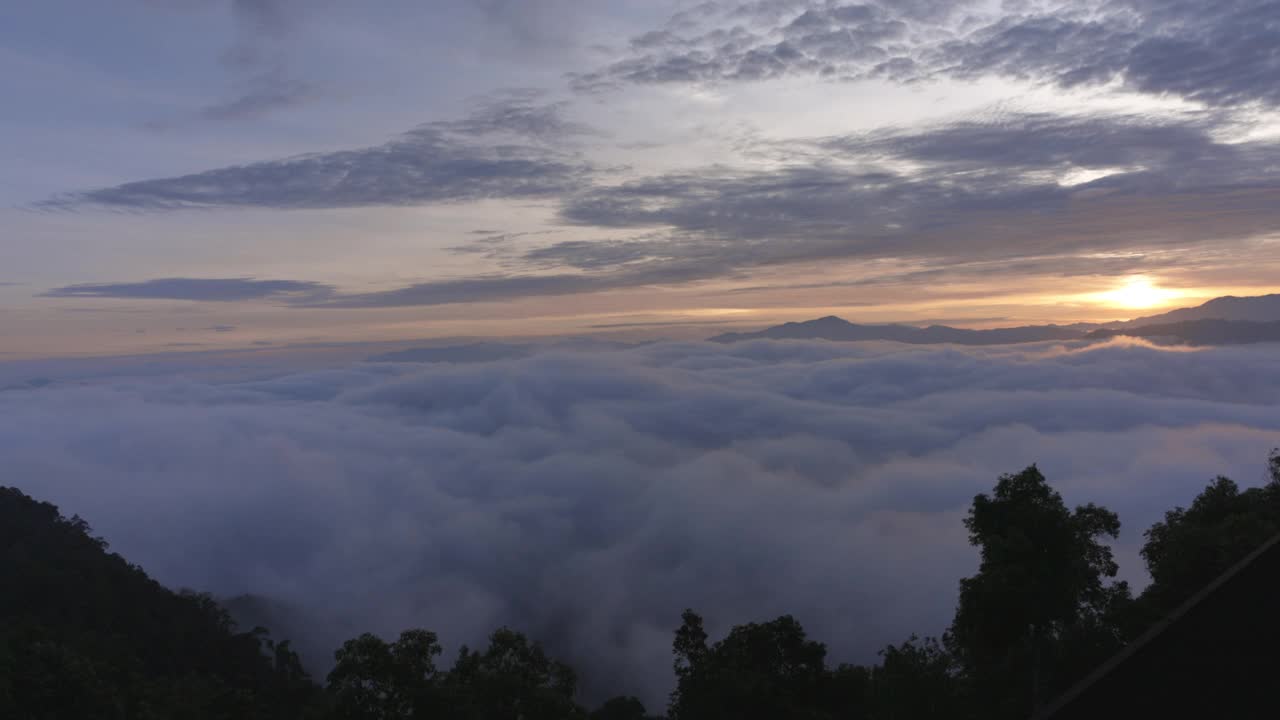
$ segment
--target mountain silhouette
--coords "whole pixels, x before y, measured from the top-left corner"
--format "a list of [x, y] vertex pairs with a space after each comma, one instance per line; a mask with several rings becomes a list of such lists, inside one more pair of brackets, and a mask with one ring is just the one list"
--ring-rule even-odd
[[710, 342], [729, 343], [759, 339], [853, 341], [883, 340], [912, 344], [996, 345], [1063, 340], [1103, 340], [1121, 335], [1137, 337], [1174, 339], [1191, 345], [1219, 345], [1280, 341], [1280, 294], [1249, 297], [1223, 296], [1195, 307], [1178, 309], [1157, 315], [1103, 324], [1043, 325], [974, 330], [938, 325], [923, 327], [900, 324], [856, 324], [835, 316], [829, 316], [802, 322], [790, 322], [753, 332], [731, 332], [708, 338]]
[[1280, 321], [1280, 294], [1268, 294], [1269, 295], [1243, 297], [1225, 296], [1215, 298], [1195, 307], [1177, 309], [1157, 315], [1142, 317], [1119, 323], [1109, 323], [1108, 326], [1115, 328], [1124, 327], [1128, 328], [1155, 325], [1162, 325], [1201, 320], [1219, 320], [1262, 323]]
[[936, 325], [921, 328], [902, 324], [866, 325], [855, 324], [833, 315], [803, 322], [790, 322], [755, 332], [722, 334], [708, 339], [713, 342], [728, 343], [759, 339], [820, 339], [836, 341], [885, 340], [914, 344], [933, 344], [990, 345], [1060, 340], [1083, 339], [1086, 331], [1078, 327], [1051, 325], [975, 330]]

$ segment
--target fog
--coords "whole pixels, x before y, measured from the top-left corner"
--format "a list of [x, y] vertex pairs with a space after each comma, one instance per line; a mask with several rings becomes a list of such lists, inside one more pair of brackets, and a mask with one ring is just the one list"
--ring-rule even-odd
[[252, 377], [173, 366], [172, 372], [71, 378], [0, 392], [0, 480], [82, 516], [119, 552], [168, 585], [204, 589], [224, 598], [250, 592], [291, 608], [287, 624], [318, 674], [337, 643], [366, 629], [387, 635], [414, 625], [439, 631], [449, 656], [503, 623], [528, 633], [580, 668], [588, 696], [632, 692], [659, 706], [670, 685], [670, 641], [685, 606], [705, 614], [713, 636], [736, 623], [792, 613], [842, 661], [870, 662], [879, 648], [914, 633], [938, 634], [951, 619], [958, 579], [977, 567], [960, 522], [974, 494], [991, 488], [998, 475], [1036, 463], [1069, 503], [1100, 502], [1119, 513], [1124, 526], [1117, 548], [1124, 578], [1145, 583], [1137, 550], [1143, 529], [1222, 473], [1247, 486], [1262, 482], [1267, 451], [1280, 443], [1280, 356], [1272, 346], [1177, 350], [1127, 342], [1087, 346], [1047, 344], [965, 349], [887, 344], [759, 341], [739, 344], [669, 343], [587, 352], [549, 351], [507, 360], [466, 364], [362, 363]]

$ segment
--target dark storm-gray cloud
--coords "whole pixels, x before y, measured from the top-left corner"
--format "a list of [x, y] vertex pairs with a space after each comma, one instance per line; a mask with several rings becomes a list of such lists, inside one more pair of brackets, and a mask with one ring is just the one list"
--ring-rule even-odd
[[313, 298], [331, 293], [333, 288], [316, 282], [283, 280], [258, 280], [250, 278], [161, 278], [138, 282], [79, 284], [50, 289], [42, 296], [58, 298], [95, 298], [154, 299], [221, 302], [281, 298]]
[[116, 549], [166, 582], [231, 595], [250, 591], [305, 609], [324, 648], [365, 629], [389, 634], [414, 624], [438, 629], [452, 648], [504, 622], [525, 629], [577, 663], [593, 692], [637, 692], [658, 704], [670, 681], [670, 635], [684, 606], [703, 609], [717, 631], [735, 622], [793, 612], [843, 660], [871, 660], [876, 649], [913, 631], [938, 632], [952, 611], [956, 582], [975, 562], [960, 523], [966, 503], [1000, 474], [1036, 461], [1071, 502], [1098, 501], [1119, 511], [1125, 524], [1120, 556], [1136, 580], [1139, 531], [1221, 471], [1253, 484], [1280, 431], [1277, 353], [1263, 348], [1170, 352], [1133, 344], [1070, 351], [1045, 346], [962, 351], [867, 344], [755, 342], [730, 347], [684, 342], [597, 353], [554, 353], [477, 365], [364, 364], [260, 379], [199, 381], [198, 374], [122, 378], [0, 393], [0, 446], [7, 482], [88, 518]]
[[313, 154], [215, 169], [183, 176], [140, 181], [61, 196], [41, 204], [46, 208], [71, 209], [90, 206], [149, 211], [194, 208], [258, 207], [284, 209], [411, 205], [473, 201], [495, 198], [534, 199], [559, 196], [581, 188], [595, 170], [575, 153], [560, 147], [562, 141], [590, 130], [562, 117], [563, 104], [540, 104], [529, 94], [511, 93], [487, 99], [462, 120], [427, 123], [384, 144], [360, 149]]
[[878, 77], [911, 82], [936, 77], [978, 78], [997, 74], [1070, 87], [1119, 81], [1130, 90], [1157, 95], [1173, 95], [1219, 107], [1251, 102], [1280, 103], [1280, 90], [1272, 80], [1280, 71], [1274, 48], [1280, 45], [1280, 4], [1273, 0], [1232, 0], [1214, 4], [1185, 0], [1080, 0], [1023, 6], [1005, 3], [1005, 13], [992, 17], [970, 3], [853, 3], [813, 0], [809, 2], [778, 2], [713, 5], [674, 17], [666, 28], [636, 36], [627, 55], [602, 69], [573, 77], [577, 89], [594, 92], [630, 84], [707, 83], [759, 80], [796, 75], [851, 79]]

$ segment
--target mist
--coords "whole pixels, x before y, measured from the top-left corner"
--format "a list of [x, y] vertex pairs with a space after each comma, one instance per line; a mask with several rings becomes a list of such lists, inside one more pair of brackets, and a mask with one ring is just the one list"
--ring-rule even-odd
[[1269, 348], [1172, 349], [1121, 341], [1089, 346], [1054, 343], [986, 348], [908, 347], [896, 344], [756, 341], [738, 344], [667, 343], [589, 352], [552, 351], [482, 363], [352, 363], [259, 376], [200, 373], [197, 366], [96, 377], [0, 391], [1, 481], [85, 517], [113, 548], [170, 587], [192, 587], [226, 598], [252, 593], [286, 609], [287, 625], [315, 674], [325, 673], [332, 648], [361, 631], [390, 635], [413, 625], [438, 631], [450, 655], [501, 624], [523, 630], [581, 669], [588, 697], [630, 692], [657, 704], [670, 688], [670, 636], [686, 606], [703, 611], [713, 635], [737, 623], [792, 613], [830, 647], [833, 660], [863, 662], [911, 633], [938, 634], [951, 619], [958, 579], [977, 566], [960, 522], [974, 494], [989, 489], [999, 475], [1036, 463], [1069, 503], [1098, 502], [1118, 512], [1125, 527], [1116, 545], [1124, 579], [1145, 583], [1138, 551], [1146, 527], [1222, 473], [1247, 486], [1262, 483], [1266, 452], [1279, 443], [1280, 357]]

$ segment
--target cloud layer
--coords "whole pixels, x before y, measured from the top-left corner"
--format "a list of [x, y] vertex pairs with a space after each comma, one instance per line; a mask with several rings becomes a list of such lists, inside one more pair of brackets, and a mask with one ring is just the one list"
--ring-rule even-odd
[[[963, 274], [962, 263], [1001, 261], [994, 271], [1016, 276], [1036, 267], [1063, 275], [1115, 274], [1153, 263], [1142, 254], [1212, 243], [1220, 249], [1271, 235], [1280, 224], [1280, 188], [1273, 169], [1280, 163], [1280, 143], [1219, 139], [1224, 117], [1211, 112], [1176, 115], [1068, 115], [998, 111], [927, 126], [784, 141], [758, 140], [753, 151], [784, 159], [777, 166], [711, 166], [605, 184], [589, 184], [582, 165], [542, 175], [547, 168], [515, 161], [524, 171], [462, 162], [465, 171], [448, 181], [417, 174], [449, 172], [447, 164], [427, 171], [393, 151], [367, 150], [212, 171], [184, 179], [147, 181], [87, 194], [78, 201], [143, 205], [204, 195], [209, 204], [324, 205], [477, 199], [489, 192], [555, 194], [561, 223], [630, 234], [634, 239], [565, 240], [518, 253], [503, 247], [503, 272], [423, 282], [387, 291], [309, 296], [300, 301], [314, 307], [392, 307], [499, 301], [522, 297], [567, 295], [722, 278], [756, 268], [811, 261], [897, 258], [936, 266], [940, 273]], [[482, 140], [501, 134], [558, 142], [593, 131], [568, 120], [557, 105], [538, 105], [534, 95], [512, 94], [481, 106], [466, 120], [437, 124], [427, 133]], [[504, 236], [485, 236], [469, 247], [488, 253]], [[82, 285], [52, 291], [53, 296], [85, 295]], [[349, 162], [377, 164], [367, 172], [339, 167]], [[103, 284], [98, 294], [115, 297], [114, 285]], [[1172, 253], [1165, 262], [1175, 267], [1180, 258]]]
[[281, 280], [260, 280], [249, 278], [160, 278], [137, 282], [80, 284], [51, 289], [43, 296], [61, 298], [96, 298], [176, 300], [221, 302], [276, 298], [313, 298], [333, 292], [331, 287], [316, 282]]
[[322, 648], [367, 628], [388, 634], [410, 624], [435, 628], [453, 647], [505, 622], [526, 629], [581, 666], [591, 692], [634, 692], [659, 705], [669, 682], [669, 643], [681, 609], [692, 605], [707, 614], [714, 628], [784, 612], [794, 613], [843, 660], [869, 661], [877, 648], [914, 632], [939, 632], [950, 616], [957, 579], [974, 568], [959, 520], [973, 494], [990, 487], [997, 475], [1036, 461], [1071, 502], [1098, 501], [1118, 511], [1126, 525], [1120, 552], [1130, 577], [1140, 576], [1135, 551], [1142, 529], [1221, 471], [1248, 485], [1260, 480], [1266, 450], [1280, 442], [1279, 358], [1270, 347], [1171, 352], [1140, 345], [958, 349], [768, 341], [738, 344], [670, 343], [596, 352], [554, 352], [479, 364], [364, 364], [235, 381], [201, 381], [193, 374], [107, 378], [0, 392], [0, 445], [5, 481], [87, 517], [115, 548], [165, 581], [231, 595], [250, 591], [296, 607]]
[[92, 206], [137, 210], [166, 210], [186, 208], [245, 208], [306, 209], [412, 205], [472, 201], [499, 198], [530, 199], [562, 195], [581, 187], [594, 170], [573, 153], [560, 146], [565, 139], [594, 131], [562, 117], [563, 105], [538, 103], [539, 93], [519, 92], [498, 94], [482, 102], [464, 120], [429, 122], [379, 146], [312, 154], [214, 169], [182, 176], [145, 180], [57, 197], [41, 205], [53, 209]]
[[1130, 90], [1155, 95], [1172, 95], [1214, 106], [1280, 103], [1280, 90], [1272, 80], [1280, 71], [1280, 61], [1273, 49], [1280, 44], [1279, 5], [1275, 0], [1239, 0], [1210, 4], [1184, 0], [1073, 0], [1039, 3], [1004, 3], [998, 16], [974, 2], [845, 2], [838, 0], [760, 0], [736, 3], [707, 3], [673, 16], [665, 27], [633, 37], [626, 55], [603, 68], [573, 77], [578, 91], [612, 90], [629, 84], [714, 83], [757, 81], [799, 75], [845, 80], [884, 78], [907, 82], [946, 77], [969, 79], [998, 75], [1069, 87], [1117, 82]]
[[668, 266], [675, 275], [710, 275], [740, 268], [828, 258], [917, 258], [947, 262], [1056, 256], [1065, 261], [1073, 253], [1245, 240], [1272, 232], [1280, 221], [1276, 210], [1280, 189], [1271, 170], [1280, 159], [1275, 142], [1222, 142], [1213, 138], [1214, 117], [1064, 116], [1039, 113], [1001, 112], [910, 130], [896, 129], [799, 141], [761, 144], [760, 150], [778, 153], [784, 164], [766, 169], [708, 168], [634, 180], [579, 193], [563, 203], [561, 218], [577, 225], [666, 233], [632, 242], [563, 243], [534, 251], [526, 259], [593, 270], [645, 268], [655, 276]]

